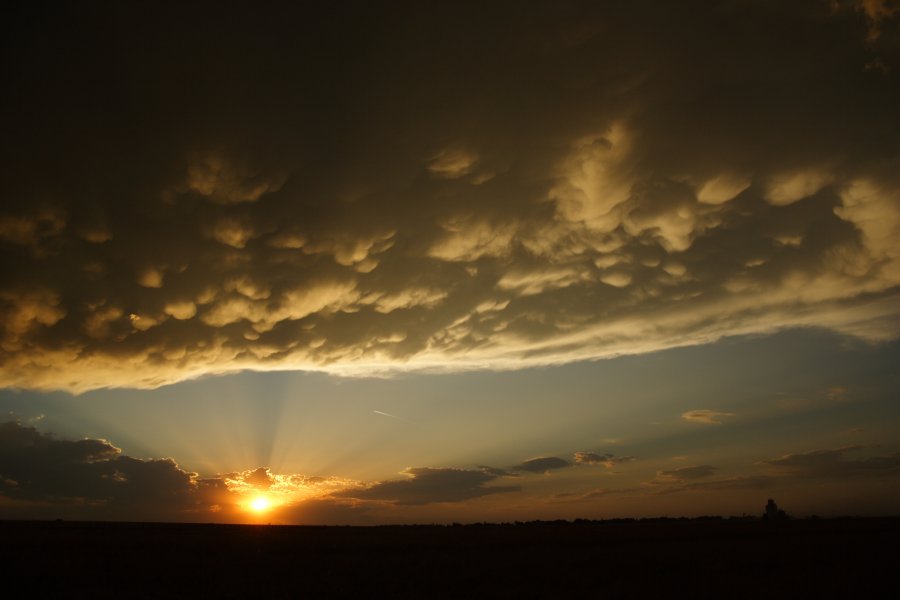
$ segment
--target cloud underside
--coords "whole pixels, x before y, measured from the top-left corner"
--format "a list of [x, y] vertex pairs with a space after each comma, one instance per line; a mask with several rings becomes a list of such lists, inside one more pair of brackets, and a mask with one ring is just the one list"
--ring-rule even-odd
[[[5, 160], [0, 217], [0, 386], [80, 391], [107, 386], [153, 387], [204, 374], [247, 369], [311, 369], [351, 375], [405, 369], [515, 368], [644, 352], [791, 327], [821, 327], [875, 341], [897, 336], [900, 276], [900, 123], [894, 15], [812, 0], [800, 3], [705, 4], [693, 11], [679, 6], [544, 8], [540, 20], [526, 10], [479, 9], [478, 17], [431, 6], [397, 16], [367, 9], [347, 15], [217, 15], [199, 38], [184, 14], [165, 27], [147, 20], [125, 38], [87, 13], [63, 19], [27, 14], [16, 41], [23, 67], [6, 75], [12, 89], [26, 90], [3, 98], [4, 112], [18, 116], [4, 137]], [[114, 46], [126, 69], [70, 40], [78, 31]], [[73, 71], [95, 86], [69, 90]], [[314, 24], [306, 36], [286, 28], [300, 21]], [[360, 47], [340, 47], [334, 40], [357, 40]]]

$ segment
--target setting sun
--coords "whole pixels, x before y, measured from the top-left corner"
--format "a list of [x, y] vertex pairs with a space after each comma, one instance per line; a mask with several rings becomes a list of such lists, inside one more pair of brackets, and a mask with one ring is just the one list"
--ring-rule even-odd
[[252, 500], [250, 504], [251, 509], [256, 512], [263, 512], [267, 510], [271, 507], [271, 503], [269, 499], [263, 496], [259, 496]]

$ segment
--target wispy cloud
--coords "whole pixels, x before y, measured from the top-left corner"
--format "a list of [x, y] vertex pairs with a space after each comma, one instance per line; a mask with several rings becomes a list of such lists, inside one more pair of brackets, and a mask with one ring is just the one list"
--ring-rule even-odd
[[764, 489], [773, 485], [776, 481], [771, 477], [760, 475], [751, 475], [749, 476], [738, 476], [702, 481], [681, 482], [667, 486], [660, 486], [649, 493], [653, 494], [662, 495], [686, 492], [708, 492], [754, 490]]
[[416, 423], [413, 420], [403, 417], [398, 416], [393, 414], [377, 410], [372, 410], [373, 413], [382, 416], [410, 423]]
[[703, 409], [698, 409], [682, 413], [681, 419], [688, 422], [697, 423], [708, 425], [718, 425], [722, 424], [722, 419], [735, 416], [736, 414], [719, 410]]
[[710, 477], [715, 474], [718, 469], [710, 465], [700, 465], [681, 467], [674, 469], [657, 471], [657, 478], [663, 481], [680, 481], [700, 479]]
[[796, 477], [826, 478], [900, 476], [900, 453], [884, 456], [874, 456], [858, 459], [847, 458], [848, 454], [863, 450], [861, 446], [854, 445], [833, 449], [816, 450], [802, 453], [789, 454], [776, 458], [765, 460], [760, 463], [775, 474]]

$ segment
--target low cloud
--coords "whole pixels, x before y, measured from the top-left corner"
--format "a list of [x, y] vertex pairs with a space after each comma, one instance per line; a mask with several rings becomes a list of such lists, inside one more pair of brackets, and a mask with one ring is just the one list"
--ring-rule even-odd
[[688, 422], [709, 425], [718, 425], [722, 424], [722, 418], [736, 416], [732, 413], [718, 410], [702, 409], [686, 411], [681, 415], [681, 419]]
[[590, 452], [584, 452], [580, 451], [574, 453], [574, 460], [576, 464], [583, 465], [589, 465], [598, 464], [603, 466], [608, 469], [612, 469], [621, 464], [635, 460], [637, 458], [633, 456], [616, 456], [609, 453], [601, 454]]
[[569, 467], [570, 463], [564, 459], [557, 457], [539, 457], [523, 461], [513, 469], [531, 473], [547, 473], [551, 471]]
[[377, 482], [369, 486], [345, 490], [335, 493], [334, 497], [388, 502], [399, 505], [421, 505], [435, 503], [460, 502], [493, 494], [521, 491], [519, 486], [486, 486], [499, 476], [483, 470], [470, 470], [447, 468], [409, 468], [403, 472], [408, 479]]
[[771, 486], [776, 481], [771, 477], [754, 475], [752, 476], [738, 476], [727, 478], [705, 481], [679, 482], [675, 485], [665, 486], [651, 493], [657, 494], [667, 494], [697, 491], [703, 492], [718, 491], [760, 490]]
[[818, 478], [874, 477], [900, 476], [900, 453], [884, 456], [875, 456], [859, 459], [847, 459], [847, 454], [861, 450], [861, 446], [848, 446], [842, 448], [810, 451], [803, 453], [789, 454], [776, 458], [765, 460], [760, 463], [774, 474], [784, 476]]
[[101, 515], [107, 518], [182, 519], [205, 508], [198, 487], [197, 475], [183, 470], [171, 459], [142, 460], [123, 455], [120, 449], [105, 440], [88, 439], [73, 441], [59, 440], [16, 422], [0, 423], [0, 495], [16, 500], [67, 507], [82, 507], [88, 514]]
[[183, 469], [172, 459], [138, 459], [126, 455], [109, 441], [99, 439], [61, 440], [18, 422], [0, 423], [0, 495], [17, 503], [4, 506], [7, 515], [19, 518], [54, 517], [181, 521], [244, 521], [248, 520], [247, 503], [262, 493], [277, 511], [296, 503], [327, 498], [331, 494], [359, 483], [335, 477], [316, 477], [297, 474], [274, 474], [265, 467], [207, 477]]
[[595, 500], [610, 496], [627, 495], [642, 494], [646, 492], [645, 488], [632, 487], [634, 488], [601, 488], [579, 493], [573, 492], [563, 492], [555, 494], [551, 497], [551, 502], [575, 503]]
[[521, 476], [521, 473], [514, 470], [498, 468], [487, 466], [480, 465], [478, 469], [486, 473], [499, 477], [517, 477]]
[[709, 465], [701, 465], [697, 466], [690, 466], [682, 467], [670, 470], [662, 470], [657, 472], [657, 476], [660, 480], [667, 481], [682, 481], [700, 479], [714, 475], [718, 469]]
[[261, 467], [248, 473], [243, 476], [243, 480], [247, 483], [255, 487], [262, 489], [267, 489], [271, 487], [275, 480], [269, 472], [268, 468], [264, 467]]

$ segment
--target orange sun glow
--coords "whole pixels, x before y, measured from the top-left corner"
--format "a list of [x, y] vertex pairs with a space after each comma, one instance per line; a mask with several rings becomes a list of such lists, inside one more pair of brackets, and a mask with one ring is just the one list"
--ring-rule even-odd
[[255, 498], [251, 501], [249, 506], [253, 511], [258, 512], [264, 512], [271, 507], [271, 501], [267, 498], [263, 496], [260, 496]]

